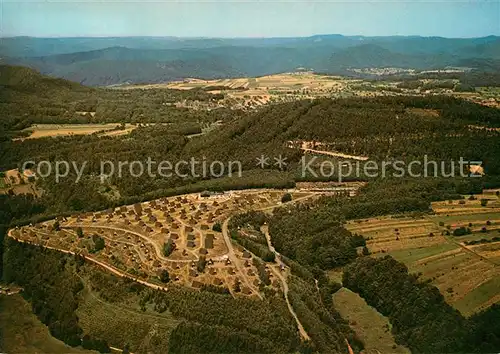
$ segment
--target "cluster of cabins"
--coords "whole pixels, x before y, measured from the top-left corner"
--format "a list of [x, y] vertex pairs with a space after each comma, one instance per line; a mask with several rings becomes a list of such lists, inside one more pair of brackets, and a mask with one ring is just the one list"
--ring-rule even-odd
[[[215, 222], [220, 222], [233, 212], [242, 212], [243, 210], [272, 204], [280, 199], [280, 194], [263, 196], [255, 193], [236, 195], [217, 195], [217, 198], [206, 198], [201, 196], [197, 199], [184, 196], [160, 199], [144, 203], [137, 203], [130, 206], [124, 206], [93, 213], [85, 213], [56, 219], [63, 229], [58, 231], [53, 229], [54, 221], [38, 224], [19, 231], [19, 236], [29, 242], [51, 246], [87, 255], [88, 251], [83, 244], [91, 239], [91, 235], [99, 235], [105, 239], [105, 249], [91, 256], [105, 262], [128, 272], [132, 269], [136, 275], [147, 277], [158, 274], [162, 269], [168, 269], [172, 280], [197, 288], [204, 284], [229, 287], [236, 282], [241, 282], [239, 275], [229, 259], [217, 257], [218, 252], [227, 253], [222, 236], [212, 229]], [[257, 288], [260, 284], [256, 270], [251, 261], [251, 255], [248, 251], [241, 249], [240, 257], [244, 260], [245, 272], [248, 279], [254, 279], [253, 284]], [[174, 257], [165, 257], [158, 252], [166, 241], [171, 241], [176, 252]], [[198, 272], [197, 263], [198, 258], [207, 259], [205, 272]], [[81, 226], [85, 236], [79, 239], [76, 235], [76, 228]], [[241, 292], [248, 295], [252, 294], [252, 290], [242, 284]], [[37, 235], [37, 229], [44, 230]]]

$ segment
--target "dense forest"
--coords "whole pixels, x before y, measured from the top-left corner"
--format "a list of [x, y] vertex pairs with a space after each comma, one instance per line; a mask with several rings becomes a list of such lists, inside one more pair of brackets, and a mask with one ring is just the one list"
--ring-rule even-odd
[[[317, 275], [319, 281], [316, 288], [312, 279], [293, 277], [289, 296], [313, 341], [304, 343], [300, 342], [295, 324], [280, 294], [268, 296], [261, 302], [208, 291], [199, 291], [171, 285], [168, 292], [150, 289], [130, 280], [118, 278], [100, 270], [93, 265], [86, 264], [84, 258], [68, 255], [40, 247], [19, 243], [9, 238], [5, 242], [4, 281], [13, 282], [22, 286], [25, 290], [23, 294], [32, 304], [34, 313], [49, 327], [52, 335], [70, 345], [76, 346], [85, 341], [86, 345], [94, 342], [94, 349], [101, 351], [109, 345], [101, 338], [91, 338], [79, 327], [76, 309], [85, 298], [80, 295], [85, 283], [104, 301], [114, 304], [130, 303], [131, 295], [142, 308], [153, 308], [156, 313], [168, 312], [182, 321], [171, 333], [168, 343], [170, 351], [187, 353], [238, 352], [286, 353], [293, 352], [309, 353], [316, 352], [321, 353], [346, 352], [346, 338], [356, 351], [363, 349], [363, 344], [333, 307], [331, 294], [340, 288], [339, 284], [330, 283], [324, 275]], [[131, 338], [108, 343], [115, 346], [126, 347], [133, 351], [137, 349], [138, 343], [131, 343]], [[107, 333], [110, 338], [114, 338], [114, 333]], [[62, 293], [60, 287], [65, 289]]]
[[[328, 353], [344, 353], [348, 352], [346, 340], [348, 340], [351, 347], [357, 352], [363, 349], [363, 344], [356, 335], [345, 320], [340, 316], [331, 303], [332, 292], [327, 292], [327, 297], [322, 297], [321, 288], [317, 288], [313, 285], [308, 283], [297, 277], [292, 276], [291, 280], [289, 297], [297, 314], [301, 320], [306, 330], [310, 335], [312, 339], [311, 348], [313, 352]], [[323, 300], [327, 298], [331, 299], [329, 304]]]
[[357, 256], [356, 247], [365, 245], [364, 237], [357, 237], [342, 227], [341, 222], [325, 208], [312, 208], [308, 205], [299, 205], [293, 208], [276, 210], [270, 222], [270, 230], [275, 248], [286, 256], [295, 260], [301, 264], [324, 269], [329, 269], [347, 264]]
[[[73, 210], [97, 209], [191, 190], [276, 186], [293, 186], [294, 180], [316, 180], [315, 176], [301, 173], [301, 150], [289, 145], [288, 141], [303, 140], [323, 142], [322, 149], [369, 156], [375, 161], [400, 159], [404, 161], [421, 160], [425, 154], [429, 160], [444, 161], [448, 169], [451, 160], [456, 161], [461, 157], [465, 160], [482, 161], [487, 175], [481, 182], [494, 183], [500, 173], [498, 160], [500, 132], [470, 129], [469, 124], [496, 126], [499, 121], [499, 111], [450, 98], [396, 98], [305, 101], [268, 107], [258, 112], [244, 114], [238, 119], [231, 115], [227, 124], [202, 136], [190, 139], [185, 136], [192, 131], [186, 125], [138, 127], [128, 135], [113, 137], [88, 136], [30, 139], [21, 142], [7, 140], [0, 143], [0, 165], [3, 169], [19, 167], [22, 161], [61, 160], [73, 161], [79, 166], [86, 165], [79, 183], [74, 183], [77, 174], [73, 170], [57, 184], [53, 176], [38, 181], [40, 188], [46, 191], [44, 196], [53, 212]], [[188, 161], [193, 158], [199, 161], [240, 161], [244, 178], [228, 178], [210, 179], [191, 176], [184, 178], [174, 176], [167, 178], [146, 176], [133, 177], [126, 168], [120, 179], [115, 175], [102, 184], [99, 175], [102, 161], [143, 161], [145, 165], [148, 157], [155, 161]], [[272, 164], [262, 171], [254, 162], [261, 155], [272, 157], [282, 155], [288, 163], [280, 169]], [[414, 186], [447, 184], [450, 178], [410, 178]], [[412, 112], [415, 108], [439, 110], [442, 118], [423, 116]], [[344, 180], [373, 180], [370, 176], [357, 175], [354, 168], [349, 175], [344, 176]], [[377, 188], [386, 183], [395, 184], [388, 178], [380, 178], [376, 180]], [[404, 204], [418, 204], [418, 196], [412, 194]], [[339, 172], [326, 179], [336, 180]], [[429, 175], [434, 176], [433, 164]], [[395, 171], [388, 169], [389, 176]]]
[[[266, 238], [260, 229], [268, 220], [268, 215], [262, 212], [256, 211], [251, 211], [249, 212], [235, 215], [231, 217], [228, 227], [232, 239], [266, 262], [273, 262], [275, 259], [275, 254], [269, 250]], [[249, 231], [253, 237], [243, 236], [239, 229], [245, 229]]]
[[46, 208], [45, 204], [30, 194], [30, 195], [21, 194], [16, 196], [0, 195], [0, 274], [2, 274], [3, 264], [2, 260], [3, 254], [3, 250], [4, 238], [11, 223], [17, 220], [27, 219], [36, 215], [39, 215], [45, 212]]
[[[78, 346], [82, 344], [83, 332], [78, 323], [78, 319], [75, 312], [78, 306], [78, 294], [83, 289], [83, 285], [76, 273], [77, 268], [83, 265], [83, 260], [69, 257], [59, 252], [19, 243], [9, 238], [5, 238], [5, 249], [3, 261], [3, 280], [7, 283], [15, 283], [23, 287], [23, 296], [31, 302], [33, 311], [43, 323], [47, 325], [51, 334], [71, 346]], [[90, 349], [102, 349], [103, 342], [98, 339], [85, 338], [86, 346]], [[109, 352], [109, 349], [105, 343], [104, 348], [108, 349], [103, 352]], [[92, 347], [92, 343], [96, 344], [98, 348]]]
[[[478, 179], [394, 179], [373, 181], [367, 184], [358, 195], [351, 197], [344, 196], [324, 197], [316, 201], [277, 209], [269, 220], [269, 228], [273, 243], [277, 250], [290, 259], [310, 270], [316, 268], [325, 270], [345, 265], [353, 261], [362, 250], [366, 243], [362, 236], [351, 233], [342, 226], [343, 222], [350, 219], [363, 218], [391, 214], [415, 214], [431, 212], [430, 202], [440, 200], [461, 199], [463, 194], [475, 194], [481, 192], [486, 183]], [[300, 267], [297, 272], [303, 273]], [[496, 186], [499, 181], [494, 181]]]

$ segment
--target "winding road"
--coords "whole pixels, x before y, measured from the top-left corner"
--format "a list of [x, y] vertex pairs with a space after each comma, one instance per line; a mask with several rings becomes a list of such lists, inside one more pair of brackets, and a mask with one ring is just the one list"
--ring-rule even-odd
[[255, 289], [249, 281], [245, 274], [244, 270], [235, 254], [229, 234], [228, 228], [228, 224], [230, 219], [230, 217], [223, 222], [222, 228], [222, 232], [225, 243], [228, 250], [228, 256], [233, 265], [236, 267], [241, 274], [246, 286], [254, 291], [261, 300], [263, 299], [259, 291]]
[[336, 157], [361, 161], [365, 161], [368, 160], [368, 157], [364, 156], [355, 155], [351, 155], [342, 153], [329, 151], [319, 150], [304, 147], [300, 147], [302, 151], [311, 153], [325, 155]]

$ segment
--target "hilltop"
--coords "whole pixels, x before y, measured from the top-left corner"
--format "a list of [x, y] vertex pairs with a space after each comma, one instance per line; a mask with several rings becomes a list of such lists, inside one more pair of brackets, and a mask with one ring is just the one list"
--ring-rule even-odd
[[37, 71], [23, 66], [0, 65], [0, 85], [5, 89], [15, 90], [20, 93], [23, 92], [35, 92], [38, 94], [46, 94], [52, 91], [77, 91], [88, 92], [90, 89], [78, 83], [70, 81], [64, 79], [54, 78], [43, 75]]

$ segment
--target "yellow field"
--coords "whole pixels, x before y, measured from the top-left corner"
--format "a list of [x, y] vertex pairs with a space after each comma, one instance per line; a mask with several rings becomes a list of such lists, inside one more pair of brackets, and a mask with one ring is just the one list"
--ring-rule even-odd
[[161, 88], [182, 89], [186, 90], [196, 88], [205, 88], [213, 86], [224, 86], [228, 89], [280, 90], [316, 89], [322, 89], [339, 88], [343, 87], [343, 83], [350, 80], [330, 76], [311, 74], [313, 73], [286, 73], [266, 76], [255, 78], [240, 78], [211, 80], [187, 79], [180, 81], [175, 81], [165, 84], [154, 84], [123, 86], [127, 89], [140, 88], [144, 89], [151, 88]]
[[[447, 301], [465, 315], [468, 316], [500, 301], [500, 242], [492, 239], [500, 236], [500, 201], [496, 194], [496, 190], [489, 190], [471, 200], [438, 202], [432, 204], [434, 215], [429, 215], [419, 218], [409, 218], [383, 217], [350, 221], [346, 226], [351, 232], [360, 234], [367, 238], [367, 246], [373, 256], [378, 257], [388, 254], [407, 265], [411, 273], [421, 273], [421, 280], [430, 280], [441, 292]], [[453, 230], [460, 227], [469, 228], [472, 233], [464, 236], [453, 236]], [[467, 242], [483, 240], [483, 243], [471, 245]], [[489, 199], [486, 206], [481, 206], [481, 199]]]
[[116, 130], [116, 128], [120, 126], [120, 123], [109, 123], [107, 124], [36, 124], [28, 128], [24, 129], [24, 131], [28, 131], [32, 133], [26, 138], [20, 138], [16, 140], [41, 138], [46, 137], [80, 135], [86, 135], [98, 132], [103, 132], [103, 136], [107, 135], [112, 136], [127, 134], [137, 127], [127, 123], [124, 130]]

